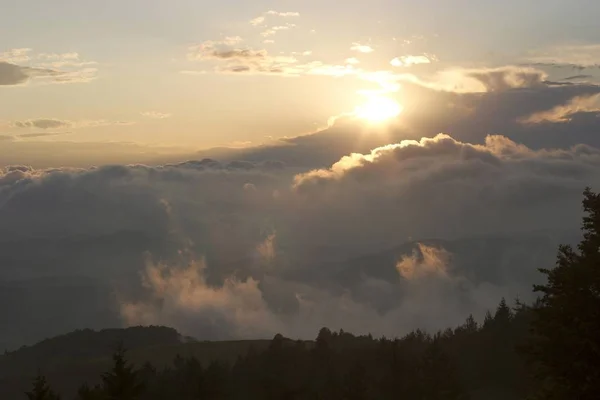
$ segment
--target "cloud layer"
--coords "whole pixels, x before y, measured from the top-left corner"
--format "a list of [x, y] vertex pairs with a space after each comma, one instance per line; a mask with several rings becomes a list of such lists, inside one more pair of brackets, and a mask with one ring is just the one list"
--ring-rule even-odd
[[[47, 268], [65, 275], [78, 274], [113, 283], [119, 313], [126, 324], [168, 324], [200, 338], [266, 337], [278, 332], [295, 337], [312, 337], [320, 326], [391, 335], [417, 327], [435, 329], [458, 323], [471, 312], [481, 314], [502, 296], [526, 298], [537, 268], [552, 262], [558, 232], [577, 230], [580, 215], [579, 202], [583, 186], [600, 184], [600, 150], [585, 145], [559, 150], [533, 150], [501, 136], [488, 136], [484, 144], [472, 144], [444, 135], [382, 146], [366, 153], [349, 154], [327, 168], [303, 171], [278, 162], [241, 162], [221, 163], [210, 159], [152, 167], [137, 165], [82, 169], [37, 170], [22, 166], [6, 167], [0, 175], [0, 244], [13, 263], [4, 263], [2, 279], [42, 276]], [[36, 246], [37, 252], [19, 253], [29, 246]]]

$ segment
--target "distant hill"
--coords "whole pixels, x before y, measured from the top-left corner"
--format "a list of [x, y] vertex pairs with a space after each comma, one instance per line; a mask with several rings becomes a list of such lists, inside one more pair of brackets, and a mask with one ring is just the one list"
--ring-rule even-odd
[[193, 356], [203, 362], [219, 361], [233, 363], [239, 356], [247, 353], [251, 348], [256, 351], [262, 351], [267, 348], [269, 340], [236, 341], [222, 342], [201, 342], [189, 337], [184, 337], [172, 328], [157, 326], [149, 327], [133, 327], [125, 329], [106, 329], [98, 331], [87, 329], [73, 332], [44, 340], [32, 346], [24, 346], [18, 350], [6, 353], [0, 356], [0, 399], [6, 400], [21, 399], [25, 390], [29, 389], [31, 381], [39, 368], [58, 391], [65, 394], [73, 394], [81, 383], [86, 382], [93, 384], [97, 382], [101, 374], [110, 367], [112, 353], [118, 343], [122, 342], [128, 350], [128, 358], [138, 366], [148, 362], [159, 368], [171, 364], [177, 355], [186, 356]]

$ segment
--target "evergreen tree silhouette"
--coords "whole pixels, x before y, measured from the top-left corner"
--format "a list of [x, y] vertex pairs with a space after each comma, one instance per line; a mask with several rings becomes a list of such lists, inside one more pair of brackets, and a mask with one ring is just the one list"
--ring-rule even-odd
[[475, 333], [478, 331], [479, 327], [472, 314], [470, 314], [466, 320], [462, 327], [464, 332], [469, 333]]
[[435, 336], [432, 341], [424, 356], [422, 366], [423, 370], [422, 393], [421, 398], [435, 400], [458, 400], [467, 399], [468, 397], [460, 382], [456, 366], [452, 360], [443, 349], [441, 340], [439, 335]]
[[27, 398], [30, 400], [60, 400], [60, 396], [53, 392], [49, 386], [45, 377], [39, 372], [35, 379], [34, 377], [32, 390], [30, 392], [26, 392]]
[[598, 399], [600, 395], [600, 196], [587, 187], [584, 192], [583, 207], [585, 214], [582, 225], [583, 239], [578, 246], [578, 251], [567, 245], [560, 245], [556, 265], [553, 269], [540, 269], [547, 279], [546, 284], [534, 286], [534, 290], [543, 294], [534, 311], [534, 318], [532, 322], [532, 339], [528, 350], [533, 362], [537, 384], [532, 398], [557, 400], [568, 399], [586, 400]]
[[78, 389], [78, 396], [79, 400], [102, 400], [103, 398], [103, 394], [101, 388], [97, 386], [91, 389], [87, 383], [83, 385]]
[[133, 400], [138, 399], [144, 390], [144, 386], [138, 379], [138, 372], [134, 370], [134, 367], [128, 363], [125, 357], [126, 351], [122, 344], [123, 343], [119, 343], [116, 350], [113, 355], [113, 368], [102, 376], [102, 389], [105, 399], [110, 400]]
[[513, 316], [512, 310], [510, 308], [507, 304], [505, 298], [503, 297], [500, 302], [496, 310], [494, 317], [494, 323], [498, 325], [506, 325], [509, 323]]

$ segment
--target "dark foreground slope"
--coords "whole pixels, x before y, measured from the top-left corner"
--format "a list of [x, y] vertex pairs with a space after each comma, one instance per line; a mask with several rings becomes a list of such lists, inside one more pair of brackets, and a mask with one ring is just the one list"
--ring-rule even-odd
[[77, 391], [84, 383], [93, 387], [101, 382], [102, 374], [112, 369], [111, 355], [119, 341], [128, 349], [127, 358], [139, 371], [138, 379], [147, 390], [141, 400], [155, 400], [171, 398], [189, 399], [204, 398], [198, 390], [217, 390], [219, 399], [310, 399], [314, 398], [343, 399], [350, 391], [363, 393], [357, 399], [396, 399], [401, 393], [411, 393], [410, 399], [452, 393], [447, 399], [515, 400], [524, 398], [529, 385], [525, 363], [516, 348], [526, 340], [531, 312], [528, 307], [520, 306], [513, 310], [503, 302], [479, 325], [471, 317], [462, 325], [434, 335], [416, 331], [400, 338], [377, 338], [321, 329], [315, 341], [294, 341], [278, 335], [271, 340], [213, 342], [201, 342], [180, 336], [174, 329], [162, 327], [141, 327], [98, 331], [84, 330], [53, 338], [0, 356], [0, 398], [8, 400], [23, 399], [38, 371], [45, 375], [52, 388], [68, 400], [77, 398]]
[[268, 345], [268, 340], [209, 342], [201, 342], [181, 336], [175, 329], [164, 327], [134, 327], [126, 329], [80, 330], [42, 341], [32, 346], [25, 346], [16, 351], [6, 353], [0, 356], [0, 399], [8, 400], [25, 398], [24, 392], [30, 388], [32, 378], [40, 371], [48, 378], [58, 393], [73, 394], [83, 382], [94, 384], [98, 382], [102, 373], [109, 369], [112, 361], [111, 356], [117, 344], [122, 343], [128, 350], [128, 358], [139, 367], [148, 362], [159, 368], [172, 364], [177, 355], [196, 358], [205, 363], [216, 361], [232, 363], [241, 355], [245, 354], [252, 348], [262, 352]]

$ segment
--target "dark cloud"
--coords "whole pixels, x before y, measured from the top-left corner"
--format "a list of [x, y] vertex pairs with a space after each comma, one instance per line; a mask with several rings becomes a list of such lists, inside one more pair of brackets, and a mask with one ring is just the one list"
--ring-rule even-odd
[[547, 62], [537, 62], [535, 63], [525, 64], [530, 66], [539, 67], [547, 67], [561, 69], [570, 69], [576, 71], [582, 71], [586, 69], [600, 68], [600, 65], [596, 64], [586, 64], [588, 65], [569, 63]]
[[585, 75], [579, 74], [581, 75], [574, 75], [563, 78], [563, 80], [577, 80], [592, 79], [593, 77], [593, 75]]
[[76, 71], [62, 71], [54, 69], [23, 66], [0, 61], [0, 86], [11, 86], [24, 84], [33, 79], [40, 79], [52, 83], [63, 83], [86, 82], [94, 79], [96, 75], [96, 69], [84, 69]]
[[227, 50], [214, 50], [209, 53], [209, 56], [219, 59], [262, 59], [267, 56], [267, 52], [264, 50], [238, 49], [231, 49]]
[[0, 61], [0, 85], [16, 85], [24, 83], [29, 80], [30, 77], [28, 68]]
[[67, 121], [55, 119], [33, 119], [31, 120], [17, 121], [13, 122], [13, 126], [20, 128], [28, 128], [49, 129], [53, 129], [67, 127], [72, 125], [71, 121]]
[[[503, 295], [525, 297], [536, 274], [535, 269], [552, 262], [555, 245], [563, 239], [562, 232], [578, 231], [580, 212], [579, 202], [583, 186], [600, 184], [600, 150], [584, 145], [562, 150], [533, 150], [500, 136], [489, 136], [483, 144], [469, 144], [444, 135], [418, 141], [405, 141], [339, 159], [323, 170], [301, 171], [278, 162], [222, 162], [211, 159], [153, 166], [117, 165], [99, 168], [39, 170], [26, 166], [12, 166], [1, 171], [0, 186], [0, 280], [27, 279], [48, 275], [84, 276], [97, 282], [98, 287], [112, 287], [116, 297], [106, 299], [105, 322], [116, 316], [129, 324], [167, 324], [202, 338], [268, 337], [278, 331], [290, 336], [312, 337], [321, 325], [391, 335], [419, 326], [433, 329], [457, 323], [472, 311], [480, 315]], [[14, 298], [11, 313], [23, 304], [23, 299]]]
[[67, 134], [69, 132], [53, 132], [49, 133], [45, 132], [35, 132], [31, 133], [28, 133], [18, 134], [17, 137], [22, 138], [37, 138], [55, 136]]
[[0, 61], [0, 85], [17, 85], [25, 83], [33, 78], [49, 78], [54, 81], [61, 80], [69, 81], [73, 78], [63, 72], [55, 70], [42, 68], [37, 68], [21, 66]]

